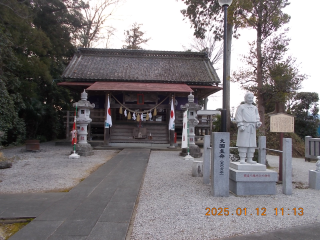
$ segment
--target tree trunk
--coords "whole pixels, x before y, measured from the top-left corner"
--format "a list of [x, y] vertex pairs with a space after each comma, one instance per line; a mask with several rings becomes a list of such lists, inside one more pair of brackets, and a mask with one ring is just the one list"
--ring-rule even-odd
[[231, 51], [233, 32], [233, 24], [231, 23], [227, 23], [227, 47], [226, 66], [226, 109], [226, 126], [227, 132], [230, 132], [230, 89], [230, 79], [231, 73], [230, 75], [231, 69]]

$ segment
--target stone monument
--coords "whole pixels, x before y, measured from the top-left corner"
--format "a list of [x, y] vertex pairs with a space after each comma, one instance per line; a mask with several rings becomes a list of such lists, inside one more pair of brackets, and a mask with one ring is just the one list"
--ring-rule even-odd
[[313, 189], [320, 190], [320, 156], [317, 157], [318, 160], [316, 164], [316, 170], [310, 170], [309, 173], [309, 187]]
[[211, 195], [215, 197], [229, 197], [230, 183], [229, 177], [230, 173], [230, 162], [229, 158], [230, 152], [230, 132], [212, 132], [211, 165]]
[[80, 127], [78, 134], [79, 137], [78, 144], [76, 144], [76, 149], [77, 153], [81, 156], [86, 156], [93, 155], [93, 151], [91, 146], [87, 141], [87, 134], [88, 134], [87, 130], [87, 126], [92, 120], [90, 117], [90, 109], [93, 109], [95, 106], [95, 104], [91, 104], [87, 99], [88, 94], [84, 90], [81, 94], [81, 100], [73, 104], [73, 106], [78, 108], [78, 112], [77, 123]]
[[245, 104], [240, 105], [237, 110], [235, 118], [238, 126], [237, 144], [240, 157], [240, 162], [230, 162], [230, 174], [229, 172], [230, 183], [229, 190], [237, 195], [272, 195], [276, 194], [276, 182], [278, 178], [278, 174], [277, 172], [266, 169], [266, 165], [258, 163], [252, 160], [256, 146], [256, 128], [260, 127], [261, 125], [258, 109], [253, 104], [253, 100], [254, 96], [252, 92], [245, 95]]
[[[202, 154], [199, 147], [195, 143], [195, 127], [199, 122], [197, 118], [197, 111], [201, 109], [202, 107], [198, 104], [194, 103], [194, 97], [191, 92], [188, 98], [188, 103], [184, 105], [181, 105], [181, 109], [184, 110], [188, 110], [188, 126], [189, 130], [188, 134], [189, 150], [189, 154], [193, 157], [195, 158], [199, 158], [203, 155]], [[188, 150], [187, 148], [183, 148], [181, 154], [180, 152], [180, 156], [185, 156], [188, 154]]]

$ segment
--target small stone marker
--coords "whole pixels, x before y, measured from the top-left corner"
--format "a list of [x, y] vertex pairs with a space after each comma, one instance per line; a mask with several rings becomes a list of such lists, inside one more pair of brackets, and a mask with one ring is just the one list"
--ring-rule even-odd
[[317, 157], [318, 160], [316, 164], [316, 170], [310, 170], [309, 173], [309, 188], [316, 189], [316, 190], [320, 190], [320, 156]]
[[203, 162], [201, 161], [193, 161], [192, 170], [192, 176], [195, 177], [202, 177], [203, 175], [203, 166], [202, 168]]
[[229, 149], [230, 143], [230, 132], [213, 132], [212, 135], [212, 143], [211, 166], [211, 194], [215, 197], [229, 197], [229, 168], [230, 162], [229, 157], [230, 153]]
[[292, 139], [290, 138], [284, 138], [283, 141], [283, 160], [282, 164], [283, 168], [283, 175], [282, 173], [283, 181], [283, 193], [287, 195], [291, 195], [292, 193]]

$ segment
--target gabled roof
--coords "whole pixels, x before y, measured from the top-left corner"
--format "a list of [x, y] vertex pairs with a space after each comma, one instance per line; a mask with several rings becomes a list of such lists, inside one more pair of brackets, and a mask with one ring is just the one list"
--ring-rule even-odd
[[200, 85], [205, 85], [209, 86], [218, 84], [220, 81], [206, 54], [207, 53], [185, 52], [151, 51], [141, 50], [107, 49], [81, 48], [75, 55], [61, 77], [66, 81], [83, 81], [87, 82], [108, 81], [121, 81], [144, 82], [178, 83], [182, 83]]

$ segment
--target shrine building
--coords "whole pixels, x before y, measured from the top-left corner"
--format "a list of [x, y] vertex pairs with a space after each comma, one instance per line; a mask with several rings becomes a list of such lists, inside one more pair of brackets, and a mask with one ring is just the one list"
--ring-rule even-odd
[[[88, 127], [88, 139], [92, 141], [103, 141], [107, 143], [169, 143], [170, 137], [168, 125], [169, 125], [171, 103], [173, 99], [175, 108], [175, 130], [180, 136], [182, 131], [182, 111], [180, 107], [188, 102], [188, 94], [193, 93], [196, 103], [200, 103], [208, 96], [222, 90], [218, 85], [220, 81], [205, 52], [183, 52], [111, 49], [80, 48], [74, 56], [62, 75], [63, 81], [58, 84], [80, 94], [84, 89], [88, 94], [88, 101], [95, 104], [95, 108], [91, 110], [90, 117], [92, 121]], [[112, 128], [104, 128], [108, 98], [111, 110]], [[197, 128], [211, 128], [211, 120], [201, 122], [202, 117]], [[67, 119], [67, 136], [70, 129], [68, 125], [73, 123], [71, 114]], [[136, 131], [140, 128], [144, 131]]]

